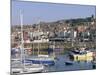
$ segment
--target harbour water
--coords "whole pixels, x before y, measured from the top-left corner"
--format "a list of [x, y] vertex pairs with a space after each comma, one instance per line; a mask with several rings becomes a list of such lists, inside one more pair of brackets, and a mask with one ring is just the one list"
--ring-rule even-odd
[[55, 61], [55, 65], [51, 66], [46, 66], [45, 68], [45, 72], [52, 72], [65, 71], [69, 71], [82, 70], [89, 70], [93, 69], [92, 64], [93, 66], [92, 62], [88, 61], [83, 61], [77, 62], [79, 61], [73, 61], [73, 64], [71, 65], [65, 65], [65, 62], [70, 60], [65, 56], [67, 55], [59, 55], [58, 58], [60, 60]]
[[[55, 60], [55, 64], [53, 65], [45, 65], [43, 71], [42, 70], [43, 73], [52, 72], [58, 72], [69, 71], [73, 71], [86, 70], [93, 70], [93, 62], [89, 61], [74, 61], [70, 60], [68, 54], [63, 54], [65, 55], [59, 55], [55, 56], [58, 58]], [[74, 63], [70, 65], [66, 65], [65, 62], [67, 61], [71, 61]], [[12, 60], [12, 64], [13, 63], [12, 65], [17, 65], [20, 67], [20, 62], [15, 62], [14, 64]], [[31, 56], [32, 59], [34, 59], [34, 56]], [[28, 58], [30, 58], [29, 56]]]

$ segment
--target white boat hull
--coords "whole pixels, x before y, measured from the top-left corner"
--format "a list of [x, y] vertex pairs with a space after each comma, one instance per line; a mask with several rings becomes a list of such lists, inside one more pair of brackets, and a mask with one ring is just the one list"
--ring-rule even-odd
[[34, 65], [29, 65], [24, 67], [24, 69], [22, 68], [12, 68], [11, 73], [20, 73], [20, 74], [33, 73], [42, 72], [44, 70], [44, 66], [39, 64], [32, 64]]

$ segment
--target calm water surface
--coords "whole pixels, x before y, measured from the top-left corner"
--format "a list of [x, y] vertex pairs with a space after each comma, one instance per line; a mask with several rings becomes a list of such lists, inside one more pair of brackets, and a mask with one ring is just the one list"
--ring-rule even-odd
[[65, 65], [65, 61], [69, 61], [69, 59], [65, 56], [67, 55], [59, 55], [61, 56], [56, 56], [60, 59], [57, 61], [55, 61], [55, 65], [53, 66], [44, 67], [46, 68], [44, 69], [48, 72], [57, 71], [68, 71], [81, 70], [88, 70], [92, 69], [92, 63], [90, 61], [84, 62], [83, 61], [81, 62], [73, 61], [74, 64], [72, 65]]

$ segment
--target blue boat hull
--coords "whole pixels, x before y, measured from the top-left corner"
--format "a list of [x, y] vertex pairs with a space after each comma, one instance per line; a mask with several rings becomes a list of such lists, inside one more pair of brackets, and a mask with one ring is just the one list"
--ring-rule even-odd
[[65, 62], [65, 65], [73, 65], [73, 63], [71, 62]]
[[50, 65], [54, 65], [56, 63], [52, 60], [48, 61], [50, 60], [46, 61], [47, 60], [37, 60], [31, 59], [33, 60], [28, 59], [26, 60], [24, 61], [27, 62], [31, 62], [33, 64], [37, 64]]

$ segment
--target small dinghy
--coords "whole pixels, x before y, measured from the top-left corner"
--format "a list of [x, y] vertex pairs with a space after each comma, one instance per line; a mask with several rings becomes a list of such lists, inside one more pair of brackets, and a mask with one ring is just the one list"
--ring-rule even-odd
[[66, 60], [65, 65], [73, 65], [73, 62], [71, 61], [67, 61]]

